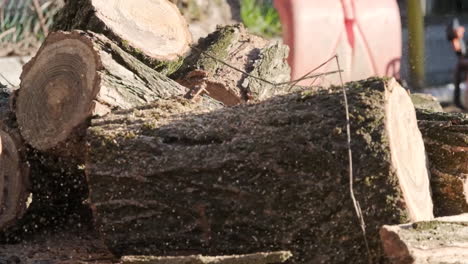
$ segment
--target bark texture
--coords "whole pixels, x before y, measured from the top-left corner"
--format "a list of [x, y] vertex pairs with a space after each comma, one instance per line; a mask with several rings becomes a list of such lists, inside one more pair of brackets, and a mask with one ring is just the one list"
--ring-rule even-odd
[[175, 5], [167, 0], [142, 0], [136, 1], [114, 0], [69, 0], [57, 16], [53, 29], [68, 31], [77, 29], [82, 30], [88, 30], [98, 33], [102, 33], [115, 42], [122, 48], [153, 68], [165, 74], [169, 74], [175, 71], [180, 65], [182, 59], [189, 50], [192, 39], [186, 22]]
[[[146, 107], [117, 112], [94, 120], [88, 132], [88, 152], [86, 170], [90, 191], [90, 200], [98, 226], [110, 249], [118, 255], [142, 254], [163, 256], [197, 254], [217, 255], [242, 254], [275, 250], [291, 250], [293, 254], [292, 263], [367, 263], [362, 235], [349, 194], [349, 181], [343, 96], [338, 88], [314, 93], [296, 93], [271, 99], [261, 103], [222, 109], [208, 113], [199, 105], [182, 100], [157, 102]], [[373, 259], [376, 263], [383, 258], [377, 231], [384, 223], [397, 224], [413, 219], [432, 220], [432, 207], [425, 163], [419, 164], [405, 158], [395, 163], [391, 145], [396, 141], [405, 150], [409, 149], [424, 161], [423, 143], [420, 134], [407, 143], [402, 138], [418, 133], [414, 109], [406, 92], [393, 81], [371, 79], [348, 84], [351, 114], [355, 176], [354, 189], [363, 211]], [[389, 130], [393, 126], [409, 133], [395, 137]], [[395, 103], [398, 111], [390, 110], [388, 115], [386, 102]], [[407, 112], [408, 117], [404, 119], [394, 114]], [[396, 123], [387, 123], [386, 118], [393, 119]], [[410, 192], [413, 196], [402, 191], [403, 187]], [[406, 176], [402, 167], [411, 172]], [[410, 149], [418, 144], [422, 148]]]
[[[89, 119], [93, 115], [105, 115], [113, 108], [129, 108], [147, 103], [157, 99], [183, 95], [187, 89], [148, 67], [124, 51], [103, 35], [80, 31], [58, 32], [50, 34], [35, 57], [29, 63], [25, 65], [21, 77], [21, 86], [16, 101], [16, 114], [21, 133], [25, 140], [36, 149], [43, 151], [56, 147], [60, 143], [65, 142], [76, 134], [81, 137]], [[74, 147], [67, 146], [60, 149], [73, 149]]]
[[436, 216], [444, 216], [468, 213], [468, 118], [466, 114], [458, 113], [452, 113], [434, 112], [418, 110], [418, 121], [420, 129], [423, 135], [430, 165], [431, 177], [431, 185], [434, 203], [434, 212]]
[[438, 219], [428, 222], [420, 222], [395, 226], [390, 226], [386, 225], [381, 228], [380, 233], [383, 246], [389, 262], [393, 264], [468, 264], [468, 215], [450, 218]]
[[25, 148], [14, 122], [14, 116], [10, 109], [10, 92], [5, 90], [0, 90], [0, 232], [5, 230], [15, 224], [25, 213], [27, 206], [27, 199], [29, 195], [29, 168], [25, 159]]
[[291, 257], [291, 252], [287, 251], [280, 251], [276, 252], [258, 253], [245, 255], [223, 256], [218, 256], [212, 257], [199, 255], [175, 257], [164, 257], [142, 256], [126, 256], [121, 258], [123, 264], [264, 264], [283, 263]]
[[193, 90], [203, 90], [211, 97], [222, 102], [227, 105], [234, 105], [249, 101], [263, 100], [274, 95], [284, 93], [291, 88], [287, 85], [273, 85], [257, 79], [235, 70], [222, 62], [224, 62], [244, 72], [272, 83], [290, 82], [290, 69], [286, 61], [289, 51], [288, 47], [279, 43], [271, 43], [266, 40], [248, 33], [242, 25], [233, 25], [218, 28], [215, 32], [200, 40], [197, 46], [192, 49], [192, 54], [185, 59], [183, 66], [173, 77], [181, 84]]

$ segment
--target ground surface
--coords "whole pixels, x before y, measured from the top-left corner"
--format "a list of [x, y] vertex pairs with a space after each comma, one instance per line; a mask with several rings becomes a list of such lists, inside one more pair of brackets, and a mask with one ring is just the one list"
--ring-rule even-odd
[[112, 263], [113, 257], [108, 251], [96, 233], [88, 228], [84, 227], [77, 227], [70, 230], [69, 228], [61, 228], [53, 231], [47, 230], [28, 237], [22, 242], [18, 244], [0, 244], [0, 264], [14, 264], [18, 263], [25, 264], [87, 264], [96, 263], [103, 264]]

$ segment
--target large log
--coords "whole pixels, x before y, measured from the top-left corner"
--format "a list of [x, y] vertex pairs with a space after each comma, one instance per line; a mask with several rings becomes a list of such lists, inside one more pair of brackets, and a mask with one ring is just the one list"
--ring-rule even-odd
[[383, 246], [389, 262], [392, 264], [468, 264], [468, 214], [449, 217], [439, 218], [433, 221], [425, 222], [419, 222], [408, 224], [393, 226], [386, 225], [381, 228], [380, 233]]
[[[232, 107], [206, 113], [203, 107], [186, 101], [160, 101], [146, 107], [117, 112], [94, 120], [88, 132], [88, 150], [86, 171], [90, 192], [90, 199], [97, 225], [110, 249], [118, 255], [144, 254], [159, 255], [178, 255], [199, 254], [216, 255], [239, 254], [286, 249], [293, 252], [293, 263], [367, 263], [365, 246], [353, 204], [350, 199], [345, 116], [342, 93], [337, 87], [315, 93], [295, 93], [255, 104]], [[383, 224], [394, 224], [432, 219], [432, 206], [422, 138], [417, 126], [415, 111], [408, 94], [393, 80], [370, 79], [346, 85], [349, 94], [354, 158], [354, 190], [360, 203], [367, 226], [367, 236], [371, 249], [371, 257], [376, 263], [383, 258], [377, 232]]]
[[127, 51], [140, 59], [151, 67], [165, 74], [171, 73], [179, 67], [183, 57], [189, 50], [191, 42], [191, 35], [188, 29], [188, 25], [176, 6], [167, 0], [140, 0], [136, 1], [116, 0], [75, 0], [67, 2], [58, 15], [53, 28], [57, 30], [71, 31], [76, 29], [83, 30], [88, 30], [105, 35]]
[[24, 215], [27, 207], [27, 201], [29, 194], [29, 168], [24, 157], [25, 148], [17, 129], [12, 119], [13, 115], [10, 109], [9, 94], [11, 93], [0, 90], [0, 191], [0, 232], [8, 228]]
[[[263, 100], [274, 95], [284, 93], [291, 89], [289, 85], [271, 85], [290, 81], [290, 68], [286, 61], [290, 49], [283, 44], [270, 42], [262, 38], [249, 33], [241, 24], [221, 27], [205, 38], [200, 40], [197, 46], [193, 48], [192, 54], [185, 59], [182, 67], [172, 77], [185, 86], [193, 90], [203, 89], [209, 96], [228, 105], [234, 105], [249, 101]], [[271, 82], [268, 83], [257, 78]]]
[[419, 127], [423, 135], [424, 141], [428, 156], [431, 174], [431, 185], [434, 203], [434, 214], [437, 216], [444, 216], [468, 213], [468, 115], [461, 113], [448, 113], [419, 110], [417, 112]]
[[[27, 143], [39, 150], [44, 151], [55, 147], [60, 143], [73, 141], [68, 138], [73, 138], [80, 142], [87, 125], [87, 120], [93, 115], [103, 115], [107, 113], [113, 108], [128, 108], [147, 103], [156, 99], [182, 95], [186, 94], [186, 89], [159, 73], [151, 69], [135, 58], [124, 51], [103, 35], [88, 32], [74, 31], [72, 32], [57, 32], [49, 35], [35, 57], [24, 66], [21, 78], [21, 83], [16, 102], [16, 114], [21, 133]], [[73, 142], [70, 146], [60, 149], [67, 149], [72, 152], [82, 152], [80, 143], [77, 150], [71, 146], [78, 145]]]

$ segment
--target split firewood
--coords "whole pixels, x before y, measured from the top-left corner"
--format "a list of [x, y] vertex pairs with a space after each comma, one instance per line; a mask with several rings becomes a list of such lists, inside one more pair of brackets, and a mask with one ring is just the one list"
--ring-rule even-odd
[[68, 1], [58, 15], [53, 27], [56, 30], [70, 31], [75, 29], [92, 31], [103, 34], [116, 43], [127, 52], [135, 56], [153, 68], [165, 74], [171, 73], [179, 67], [183, 57], [188, 53], [192, 39], [186, 21], [176, 6], [168, 0], [140, 0], [136, 1], [116, 0], [77, 0]]
[[13, 123], [12, 118], [13, 115], [10, 109], [9, 94], [0, 90], [0, 191], [0, 232], [11, 226], [24, 215], [27, 207], [27, 200], [29, 196], [29, 168], [26, 163], [24, 153], [25, 149], [17, 128]]
[[[310, 93], [296, 93], [278, 97], [256, 104], [245, 105], [208, 112], [201, 106], [184, 100], [159, 101], [144, 107], [115, 112], [105, 117], [94, 119], [88, 131], [88, 149], [86, 171], [90, 192], [90, 200], [97, 226], [110, 249], [117, 255], [148, 255], [167, 256], [193, 253], [211, 255], [240, 254], [270, 250], [288, 249], [293, 252], [292, 263], [368, 263], [364, 240], [349, 191], [349, 179], [345, 112], [342, 91], [336, 87], [329, 90]], [[411, 221], [431, 220], [433, 216], [423, 141], [417, 126], [415, 110], [407, 93], [393, 80], [371, 79], [347, 84], [351, 114], [352, 146], [354, 153], [354, 191], [363, 211], [372, 258], [377, 264], [383, 257], [377, 231], [384, 224], [399, 224]]]
[[192, 54], [184, 60], [183, 66], [172, 77], [185, 86], [191, 89], [202, 87], [209, 96], [230, 106], [253, 100], [263, 100], [274, 95], [284, 93], [292, 88], [288, 85], [274, 85], [290, 81], [290, 68], [286, 61], [289, 51], [288, 47], [279, 43], [272, 43], [260, 37], [251, 34], [241, 25], [233, 25], [219, 28], [214, 32], [205, 38], [200, 40], [197, 46], [192, 49]]
[[428, 222], [421, 222], [392, 226], [385, 225], [381, 228], [380, 233], [383, 246], [389, 262], [393, 264], [468, 264], [468, 214], [456, 216], [439, 218]]
[[[124, 51], [103, 35], [79, 31], [71, 32], [57, 32], [49, 35], [35, 57], [24, 66], [21, 78], [21, 83], [16, 102], [16, 114], [21, 133], [27, 143], [39, 150], [43, 151], [51, 149], [71, 138], [75, 139], [81, 137], [87, 126], [87, 120], [94, 115], [104, 115], [114, 108], [129, 108], [147, 103], [157, 99], [184, 95], [187, 89], [148, 67], [135, 58]], [[81, 144], [79, 148], [67, 146], [60, 149], [65, 151], [82, 153]]]
[[195, 255], [189, 256], [167, 257], [141, 256], [125, 256], [121, 258], [123, 264], [267, 264], [282, 263], [289, 259], [292, 255], [290, 251], [276, 251], [278, 252], [257, 253], [244, 255], [224, 256], [215, 256], [213, 257], [209, 256]]
[[419, 127], [422, 132], [429, 161], [431, 174], [431, 185], [434, 203], [434, 212], [436, 216], [444, 216], [468, 213], [468, 115], [461, 113], [448, 113], [419, 110], [417, 112]]

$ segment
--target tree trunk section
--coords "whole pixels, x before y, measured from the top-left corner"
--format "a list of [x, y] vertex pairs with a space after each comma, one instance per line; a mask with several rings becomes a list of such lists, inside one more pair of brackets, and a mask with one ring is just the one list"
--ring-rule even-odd
[[170, 74], [180, 66], [181, 60], [189, 50], [192, 39], [186, 22], [177, 7], [167, 0], [140, 0], [136, 1], [116, 0], [69, 0], [59, 13], [53, 28], [57, 30], [71, 31], [76, 29], [87, 30], [103, 34], [118, 44], [121, 48], [135, 56], [151, 67], [165, 74]]
[[14, 124], [12, 119], [13, 115], [10, 109], [9, 98], [9, 93], [0, 90], [0, 232], [5, 230], [10, 227], [19, 219], [24, 215], [27, 207], [27, 199], [29, 195], [29, 168], [26, 163], [24, 154], [25, 150], [17, 129]]
[[452, 217], [437, 219], [433, 221], [391, 226], [386, 225], [381, 228], [380, 235], [384, 249], [388, 259], [391, 264], [439, 264], [443, 263], [448, 264], [468, 264], [468, 215], [461, 215]]
[[[186, 58], [182, 68], [172, 76], [181, 84], [193, 90], [203, 89], [209, 96], [230, 106], [249, 101], [263, 100], [274, 95], [284, 93], [290, 89], [290, 85], [273, 85], [290, 81], [290, 68], [286, 61], [289, 51], [288, 47], [279, 43], [272, 43], [255, 35], [249, 34], [242, 25], [233, 25], [218, 28], [215, 32], [200, 40], [198, 46], [192, 49], [192, 55]], [[233, 67], [244, 72], [239, 72], [231, 67]], [[268, 81], [262, 81], [257, 78]]]
[[[88, 149], [86, 172], [90, 190], [90, 199], [97, 225], [111, 250], [118, 255], [177, 255], [200, 254], [216, 255], [241, 254], [275, 250], [291, 250], [293, 254], [292, 263], [367, 263], [366, 250], [349, 191], [346, 126], [343, 98], [340, 89], [333, 88], [315, 93], [295, 93], [258, 103], [206, 112], [202, 106], [184, 101], [160, 101], [146, 107], [117, 112], [94, 120], [88, 132]], [[354, 154], [354, 191], [363, 211], [373, 260], [377, 263], [383, 256], [378, 237], [378, 230], [384, 224], [395, 224], [432, 219], [432, 206], [422, 138], [417, 126], [415, 111], [408, 94], [393, 80], [370, 79], [347, 85], [351, 111], [352, 147]]]
[[245, 255], [223, 256], [215, 256], [215, 257], [196, 255], [191, 256], [171, 257], [138, 256], [126, 256], [121, 258], [123, 264], [267, 264], [282, 263], [289, 259], [292, 255], [289, 251], [281, 251], [277, 252], [257, 253]]
[[434, 112], [419, 110], [418, 112], [419, 127], [423, 135], [429, 161], [431, 174], [431, 185], [434, 203], [434, 214], [437, 216], [444, 216], [468, 213], [468, 118], [466, 114], [458, 113], [452, 113]]
[[[85, 130], [89, 118], [94, 115], [104, 115], [114, 108], [129, 108], [147, 103], [157, 99], [185, 95], [186, 89], [166, 77], [151, 69], [124, 51], [103, 35], [79, 31], [71, 32], [58, 32], [50, 34], [35, 57], [23, 68], [20, 88], [16, 101], [16, 110], [17, 120], [23, 137], [30, 145], [39, 150], [44, 151], [55, 147], [70, 138], [74, 132]], [[73, 147], [67, 147], [61, 149], [73, 149]]]

